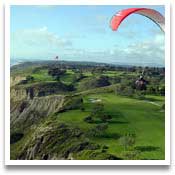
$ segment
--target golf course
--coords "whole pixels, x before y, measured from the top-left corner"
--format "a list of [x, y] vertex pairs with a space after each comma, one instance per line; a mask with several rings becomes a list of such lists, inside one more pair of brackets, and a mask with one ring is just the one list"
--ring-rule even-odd
[[48, 62], [38, 62], [24, 63], [11, 67], [11, 159], [27, 159], [31, 160], [35, 159], [44, 160], [54, 159], [101, 160], [107, 159], [112, 160], [161, 160], [165, 159], [165, 112], [164, 108], [165, 104], [164, 87], [164, 68], [155, 68], [147, 67], [145, 70], [144, 81], [148, 82], [143, 88], [137, 87], [135, 83], [142, 69], [141, 67], [122, 67], [109, 65], [90, 63], [63, 62], [61, 65], [59, 62]]

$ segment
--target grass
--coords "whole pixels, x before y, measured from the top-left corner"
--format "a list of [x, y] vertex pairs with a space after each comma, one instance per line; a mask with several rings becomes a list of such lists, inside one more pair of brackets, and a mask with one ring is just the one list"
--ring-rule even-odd
[[[145, 150], [139, 152], [137, 159], [164, 159], [164, 112], [161, 112], [160, 107], [146, 102], [134, 99], [117, 96], [109, 93], [105, 93], [107, 94], [89, 95], [84, 96], [84, 103], [85, 111], [76, 110], [72, 110], [58, 115], [58, 120], [63, 122], [70, 123], [81, 128], [86, 132], [91, 128], [95, 126], [97, 123], [90, 124], [83, 121], [84, 117], [88, 116], [94, 104], [89, 101], [89, 98], [97, 98], [101, 99], [105, 106], [105, 111], [111, 114], [113, 118], [109, 123], [108, 129], [105, 134], [99, 137], [94, 137], [90, 139], [98, 144], [107, 145], [109, 153], [128, 159], [125, 156], [125, 152], [124, 147], [120, 145], [119, 138], [127, 133], [136, 133], [136, 142], [134, 146], [144, 146]], [[155, 96], [148, 96], [161, 104], [165, 103], [164, 102], [164, 98]], [[157, 148], [159, 149], [154, 149], [150, 151], [150, 149], [146, 150], [150, 147]], [[131, 147], [130, 150], [134, 151], [134, 147]]]
[[132, 76], [130, 75], [135, 76], [136, 76], [138, 75], [134, 72], [130, 72], [118, 71], [106, 71], [101, 75], [104, 75], [110, 77], [120, 76], [120, 77], [128, 75], [128, 76]]
[[43, 69], [38, 71], [37, 72], [32, 74], [31, 76], [33, 76], [35, 81], [37, 82], [44, 81], [53, 81], [53, 77], [49, 75], [48, 74], [48, 70], [47, 69]]
[[69, 71], [67, 71], [65, 75], [61, 76], [60, 80], [66, 84], [71, 84], [73, 81], [74, 73], [73, 73]]
[[[98, 144], [108, 146], [108, 153], [118, 156], [124, 159], [164, 159], [165, 143], [165, 114], [161, 107], [164, 103], [164, 97], [161, 96], [147, 95], [145, 100], [141, 100], [113, 95], [115, 94], [110, 92], [114, 91], [114, 89], [116, 85], [115, 84], [110, 86], [87, 90], [82, 92], [78, 92], [74, 95], [79, 95], [83, 96], [83, 104], [86, 111], [76, 110], [70, 110], [56, 115], [56, 121], [66, 123], [81, 129], [86, 133], [91, 129], [101, 122], [99, 121], [90, 124], [84, 121], [84, 118], [89, 115], [94, 105], [89, 99], [93, 98], [101, 100], [105, 107], [105, 111], [112, 116], [112, 120], [108, 124], [108, 128], [102, 136], [90, 137], [90, 140]], [[47, 83], [55, 81], [53, 77], [48, 74], [48, 69], [42, 69], [32, 74], [32, 68], [28, 68], [24, 71], [14, 71], [13, 74], [21, 74], [24, 76], [30, 75], [34, 77], [34, 83], [24, 85], [20, 85], [20, 87], [36, 86], [41, 83]], [[134, 145], [126, 150], [120, 143], [120, 138], [124, 136], [129, 133], [133, 133], [136, 134], [136, 141]], [[12, 158], [15, 158], [22, 148], [23, 144], [28, 140], [32, 132], [30, 130], [26, 137], [13, 145], [11, 145], [11, 150]], [[75, 74], [72, 70], [68, 69], [65, 74], [61, 77], [61, 81], [67, 84], [72, 84]], [[123, 71], [107, 71], [102, 74], [111, 77], [119, 76], [124, 78]], [[85, 72], [84, 75], [87, 77], [74, 84], [78, 90], [80, 84], [88, 78], [90, 77], [92, 78], [99, 75], [94, 75], [89, 72]], [[126, 73], [129, 75], [135, 75], [135, 73]], [[138, 154], [133, 157], [131, 154]]]
[[113, 77], [122, 75], [123, 71], [106, 71], [101, 75], [110, 76], [108, 77]]

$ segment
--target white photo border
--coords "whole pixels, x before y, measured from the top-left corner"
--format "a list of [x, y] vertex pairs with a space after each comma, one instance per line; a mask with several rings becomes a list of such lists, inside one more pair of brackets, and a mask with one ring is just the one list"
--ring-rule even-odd
[[[170, 160], [170, 75], [171, 77], [170, 70], [170, 59], [171, 61], [170, 54], [170, 3], [166, 1], [156, 1], [158, 2], [147, 0], [148, 1], [128, 0], [123, 1], [113, 0], [72, 0], [52, 1], [32, 0], [30, 1], [14, 1], [11, 3], [9, 2], [5, 4], [5, 117], [5, 165], [170, 165], [171, 161]], [[10, 157], [10, 6], [12, 5], [141, 5], [145, 6], [154, 5], [163, 5], [165, 8], [165, 86], [165, 144], [165, 160], [11, 160]]]

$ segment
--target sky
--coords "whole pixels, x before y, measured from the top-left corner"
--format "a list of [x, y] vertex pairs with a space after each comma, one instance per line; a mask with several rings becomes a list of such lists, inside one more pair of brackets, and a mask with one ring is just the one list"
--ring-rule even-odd
[[[157, 25], [147, 18], [137, 14], [133, 14], [126, 18], [121, 24], [118, 31], [112, 31], [109, 25], [111, 18], [116, 12], [126, 8], [134, 7], [132, 6], [63, 6], [47, 6], [49, 5], [38, 6], [12, 5], [10, 12], [10, 53], [11, 59], [18, 59], [35, 60], [39, 59], [48, 60], [52, 60], [58, 55], [60, 60], [73, 61], [91, 61], [109, 63], [131, 64], [132, 65], [138, 64], [142, 66], [151, 65], [157, 65], [164, 66], [164, 34]], [[136, 7], [145, 7], [154, 9], [165, 15], [164, 6], [133, 6]]]

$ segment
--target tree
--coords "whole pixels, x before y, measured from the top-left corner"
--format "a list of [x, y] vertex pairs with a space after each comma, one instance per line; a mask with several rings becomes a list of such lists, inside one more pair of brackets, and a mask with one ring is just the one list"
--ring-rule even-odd
[[108, 76], [100, 76], [97, 80], [97, 87], [101, 87], [108, 86], [110, 85], [109, 78]]
[[94, 127], [95, 128], [90, 129], [88, 133], [89, 133], [90, 136], [99, 136], [103, 135], [106, 130], [107, 130], [108, 126], [108, 124], [106, 123], [101, 123], [103, 124], [99, 124]]
[[104, 114], [104, 105], [101, 103], [98, 103], [94, 104], [91, 114], [92, 117], [94, 117], [98, 118], [102, 115]]
[[63, 75], [67, 72], [66, 71], [65, 69], [55, 68], [49, 68], [48, 73], [50, 75], [56, 79], [58, 82], [59, 80], [61, 75]]
[[34, 77], [29, 75], [27, 76], [26, 77], [27, 82], [32, 82], [34, 79]]
[[103, 122], [107, 122], [111, 120], [112, 118], [112, 116], [107, 114], [102, 114], [104, 115], [100, 115], [99, 117]]
[[119, 84], [116, 88], [116, 94], [126, 96], [132, 97], [133, 96], [135, 92], [133, 88], [131, 86], [127, 85]]
[[96, 88], [101, 87], [108, 86], [110, 85], [109, 78], [106, 76], [99, 76], [101, 77], [96, 77], [92, 78], [92, 77], [85, 79], [87, 80], [82, 81], [80, 85], [80, 89], [84, 90]]
[[120, 83], [121, 81], [121, 77], [120, 76], [116, 76], [113, 78], [113, 82], [116, 83]]
[[84, 118], [84, 121], [88, 123], [92, 123], [93, 121], [92, 117], [90, 116], [88, 116]]
[[125, 150], [129, 147], [134, 145], [135, 144], [135, 140], [136, 136], [135, 134], [129, 134], [131, 133], [124, 135], [126, 136], [121, 137], [119, 141], [122, 146], [123, 146]]
[[74, 75], [72, 79], [72, 82], [75, 83], [81, 80], [85, 77], [83, 74], [84, 73], [78, 73], [74, 74]]
[[93, 108], [91, 113], [91, 117], [97, 118], [101, 120], [101, 121], [105, 123], [106, 122], [107, 122], [112, 119], [112, 116], [108, 114], [107, 115], [104, 109], [104, 105], [102, 103], [98, 103], [96, 104], [95, 104]]

